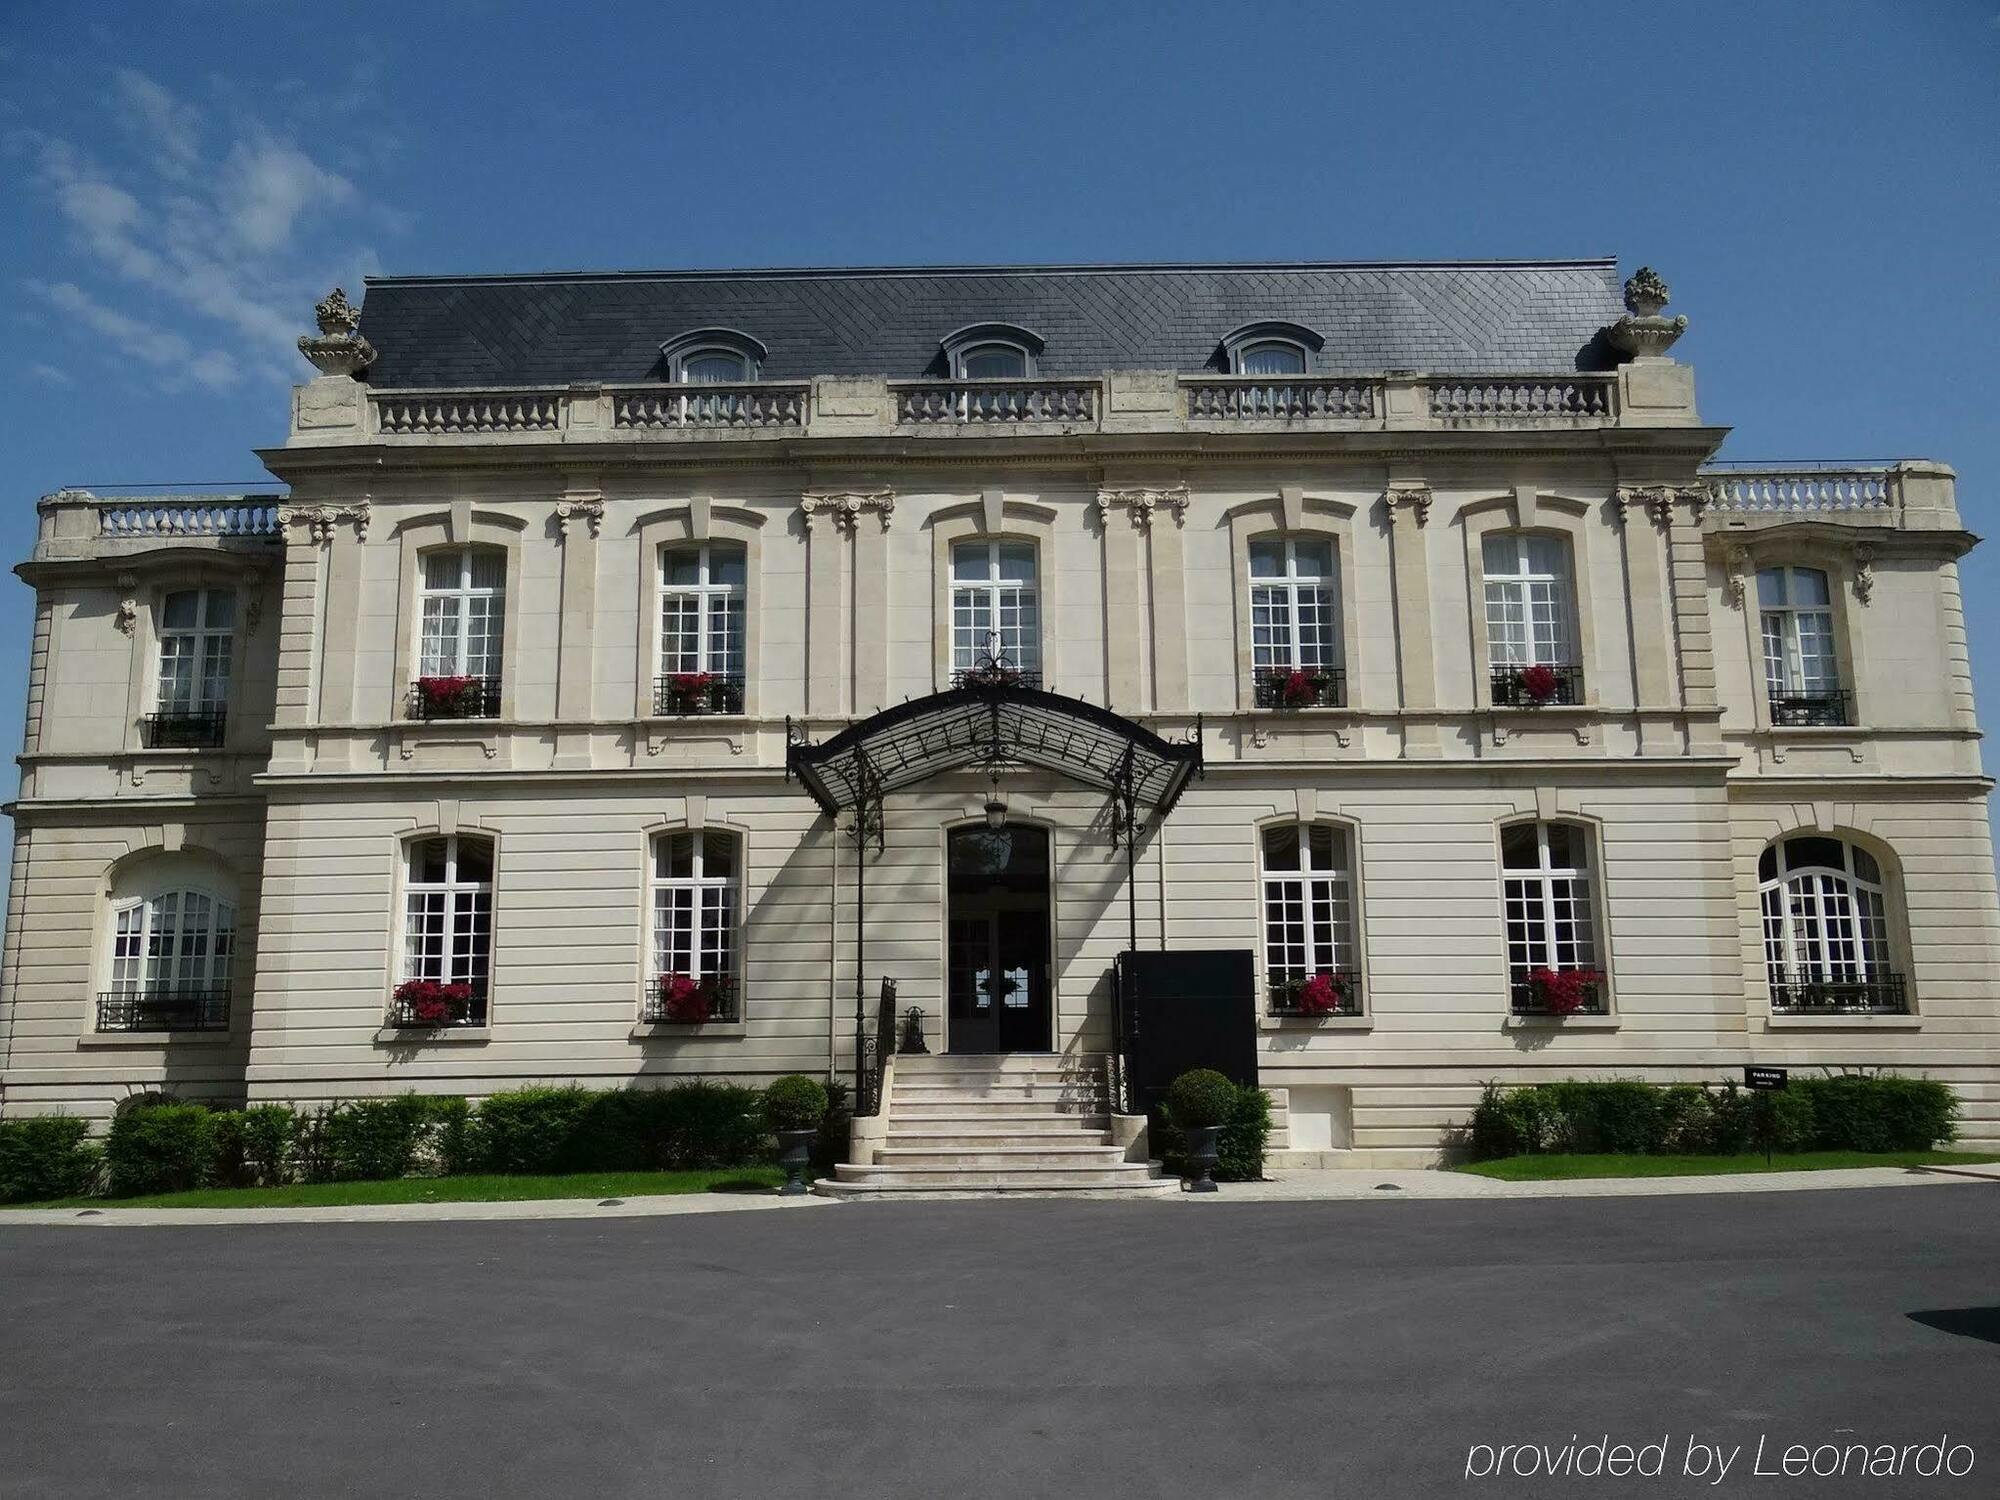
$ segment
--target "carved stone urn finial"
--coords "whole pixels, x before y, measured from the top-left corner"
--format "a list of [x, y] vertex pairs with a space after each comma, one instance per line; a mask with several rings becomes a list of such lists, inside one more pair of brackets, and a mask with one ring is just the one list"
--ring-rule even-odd
[[349, 301], [343, 289], [338, 287], [315, 305], [319, 336], [302, 336], [297, 343], [300, 351], [323, 375], [355, 375], [376, 360], [376, 352], [368, 341], [359, 334], [360, 310]]
[[1605, 334], [1614, 347], [1631, 357], [1662, 357], [1688, 327], [1687, 316], [1662, 317], [1659, 312], [1669, 301], [1669, 287], [1650, 266], [1642, 266], [1624, 285], [1624, 302], [1629, 312], [1606, 328]]

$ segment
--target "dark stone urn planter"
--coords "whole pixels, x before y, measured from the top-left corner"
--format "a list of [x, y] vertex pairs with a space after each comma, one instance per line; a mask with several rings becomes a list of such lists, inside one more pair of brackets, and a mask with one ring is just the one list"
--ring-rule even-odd
[[794, 1196], [806, 1194], [808, 1189], [804, 1176], [810, 1157], [811, 1148], [818, 1134], [817, 1130], [777, 1130], [776, 1134], [778, 1145], [778, 1163], [789, 1175], [779, 1194], [785, 1196]]
[[1220, 1126], [1191, 1127], [1185, 1131], [1187, 1173], [1190, 1179], [1188, 1190], [1197, 1193], [1213, 1193], [1219, 1190], [1211, 1175], [1217, 1161]]

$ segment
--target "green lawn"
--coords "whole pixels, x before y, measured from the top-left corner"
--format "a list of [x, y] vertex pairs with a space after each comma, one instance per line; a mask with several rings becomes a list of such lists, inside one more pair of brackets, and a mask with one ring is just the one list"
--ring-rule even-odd
[[761, 1192], [782, 1184], [785, 1174], [776, 1168], [760, 1166], [719, 1170], [591, 1173], [543, 1176], [476, 1175], [304, 1184], [265, 1188], [219, 1188], [125, 1198], [77, 1198], [9, 1206], [24, 1208], [184, 1207], [203, 1208], [238, 1208], [530, 1200], [568, 1198], [616, 1198], [708, 1192]]
[[1877, 1166], [1902, 1167], [2000, 1162], [2000, 1154], [1939, 1151], [1879, 1153], [1825, 1151], [1775, 1154], [1768, 1167], [1764, 1155], [1528, 1155], [1462, 1165], [1455, 1170], [1507, 1181], [1535, 1181], [1616, 1177], [1652, 1177], [1778, 1171], [1807, 1171]]

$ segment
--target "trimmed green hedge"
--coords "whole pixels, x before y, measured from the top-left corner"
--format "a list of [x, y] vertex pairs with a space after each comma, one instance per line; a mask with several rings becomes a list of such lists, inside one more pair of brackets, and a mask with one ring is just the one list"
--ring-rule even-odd
[[[461, 1097], [405, 1094], [300, 1107], [270, 1104], [229, 1111], [148, 1096], [120, 1109], [103, 1149], [104, 1191], [119, 1198], [197, 1188], [478, 1173], [541, 1174], [728, 1168], [760, 1163], [770, 1154], [763, 1091], [733, 1084], [695, 1081], [664, 1088], [596, 1091], [574, 1086], [521, 1088], [497, 1093], [475, 1105]], [[86, 1140], [87, 1123], [53, 1117], [0, 1124], [0, 1202], [74, 1196], [90, 1191], [98, 1179], [98, 1149]], [[820, 1148], [829, 1155], [844, 1148], [848, 1121], [845, 1089], [833, 1087]]]
[[1844, 1074], [1791, 1080], [1787, 1090], [1752, 1095], [1735, 1084], [1658, 1086], [1635, 1081], [1565, 1081], [1508, 1088], [1488, 1084], [1470, 1121], [1470, 1151], [1474, 1160], [1543, 1153], [1612, 1154], [1732, 1154], [1762, 1149], [1765, 1113], [1772, 1145], [1779, 1151], [1847, 1150], [1870, 1152], [1926, 1150], [1954, 1138], [1958, 1101], [1947, 1084], [1890, 1074]]
[[[1232, 1095], [1218, 1140], [1218, 1159], [1213, 1175], [1219, 1181], [1260, 1181], [1270, 1128], [1270, 1099], [1259, 1087], [1235, 1085], [1224, 1080]], [[1185, 1175], [1185, 1141], [1169, 1102], [1156, 1107], [1149, 1125], [1149, 1146], [1168, 1172]]]
[[88, 1139], [89, 1123], [84, 1119], [55, 1115], [0, 1122], [0, 1202], [30, 1201], [77, 1196], [89, 1191], [96, 1182], [101, 1164], [101, 1149]]

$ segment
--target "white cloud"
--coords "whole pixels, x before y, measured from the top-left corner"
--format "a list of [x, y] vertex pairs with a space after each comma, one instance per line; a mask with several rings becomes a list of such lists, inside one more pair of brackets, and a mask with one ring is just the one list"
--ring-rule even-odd
[[26, 373], [32, 379], [40, 383], [62, 387], [73, 387], [76, 380], [65, 371], [53, 365], [38, 361], [27, 365]]
[[121, 68], [114, 74], [117, 99], [125, 122], [151, 146], [157, 167], [166, 176], [177, 179], [189, 176], [199, 163], [200, 111], [184, 103], [159, 83], [134, 68]]
[[186, 337], [127, 315], [98, 301], [72, 282], [46, 283], [30, 279], [26, 287], [85, 328], [106, 338], [120, 351], [148, 364], [185, 375], [199, 384], [218, 389], [233, 384], [240, 377], [234, 359], [217, 349], [197, 354]]
[[[37, 160], [39, 182], [79, 255], [40, 296], [74, 324], [114, 341], [125, 353], [159, 367], [178, 360], [190, 380], [219, 389], [250, 372], [284, 381], [299, 375], [295, 339], [309, 327], [311, 305], [350, 267], [375, 264], [374, 251], [351, 233], [357, 221], [397, 234], [408, 217], [365, 198], [350, 178], [316, 161], [289, 138], [258, 119], [240, 118], [228, 132], [206, 131], [202, 112], [135, 68], [114, 72], [102, 104], [127, 130], [102, 142], [102, 157], [88, 154], [66, 139], [26, 130], [8, 132], [2, 145]], [[230, 348], [201, 349], [214, 335], [197, 333], [189, 318], [221, 325]], [[135, 292], [145, 306], [129, 306]]]

